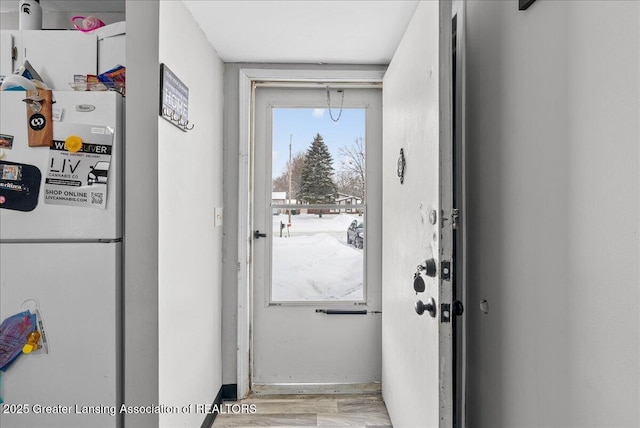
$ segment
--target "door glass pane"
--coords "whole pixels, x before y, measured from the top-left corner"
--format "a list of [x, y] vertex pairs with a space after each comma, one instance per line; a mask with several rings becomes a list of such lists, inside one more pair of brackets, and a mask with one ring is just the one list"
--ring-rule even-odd
[[271, 264], [271, 302], [363, 301], [365, 297], [364, 258], [366, 244], [364, 220], [365, 216], [365, 109], [344, 109], [336, 123], [337, 111], [332, 112], [333, 120], [326, 109], [296, 108], [273, 108], [272, 162], [272, 195], [271, 206], [273, 217]]
[[[312, 301], [361, 301], [364, 297], [363, 278], [364, 266], [363, 249], [356, 246], [356, 230], [353, 231], [353, 244], [347, 244], [347, 235], [350, 222], [362, 223], [362, 219], [356, 215], [336, 214], [324, 214], [321, 219], [315, 214], [305, 214], [292, 215], [291, 227], [287, 228], [288, 214], [274, 214], [274, 231], [278, 230], [283, 223], [282, 237], [274, 232], [272, 262], [272, 301], [279, 302]], [[362, 227], [358, 242], [364, 243], [364, 231]]]

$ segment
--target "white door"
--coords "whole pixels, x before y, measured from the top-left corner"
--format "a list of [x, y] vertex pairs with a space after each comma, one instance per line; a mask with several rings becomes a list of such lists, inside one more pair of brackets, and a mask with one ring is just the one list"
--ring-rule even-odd
[[[452, 274], [452, 211], [450, 81], [451, 4], [447, 2], [420, 2], [384, 78], [383, 87], [384, 118], [383, 185], [383, 394], [394, 427], [452, 427]], [[417, 272], [420, 279], [413, 280]]]
[[[317, 89], [257, 87], [256, 91], [253, 160], [253, 250], [252, 388], [253, 392], [320, 392], [377, 389], [381, 378], [381, 184], [381, 92], [379, 88], [334, 87]], [[333, 168], [334, 191], [317, 190], [316, 185], [325, 181], [310, 176], [328, 165]], [[287, 165], [290, 158], [292, 167], [291, 193]], [[323, 146], [330, 158], [316, 151]], [[308, 162], [307, 173], [302, 172], [304, 162]]]

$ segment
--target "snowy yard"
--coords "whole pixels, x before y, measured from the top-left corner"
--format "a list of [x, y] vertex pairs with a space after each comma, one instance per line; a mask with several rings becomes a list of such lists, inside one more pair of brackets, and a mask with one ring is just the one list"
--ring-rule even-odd
[[[363, 299], [363, 251], [347, 244], [347, 230], [351, 222], [355, 219], [362, 221], [362, 217], [346, 214], [333, 215], [325, 214], [320, 218], [316, 215], [302, 214], [293, 216], [288, 238], [286, 225], [288, 221], [288, 215], [273, 215], [272, 296], [273, 301], [350, 301]], [[285, 225], [282, 239], [279, 235], [281, 220]]]

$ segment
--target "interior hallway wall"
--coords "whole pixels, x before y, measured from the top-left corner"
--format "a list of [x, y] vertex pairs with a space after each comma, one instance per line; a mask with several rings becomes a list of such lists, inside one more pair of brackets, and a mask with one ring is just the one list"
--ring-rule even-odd
[[[223, 64], [182, 1], [161, 1], [160, 6], [159, 61], [167, 66], [189, 89], [189, 121], [195, 125], [194, 129], [185, 133], [162, 118], [158, 118], [159, 264], [159, 403], [180, 408], [187, 405], [212, 404], [221, 386], [221, 306], [222, 228], [214, 226], [214, 209], [222, 206], [223, 178], [222, 150], [223, 90]], [[160, 427], [198, 427], [207, 415], [194, 411], [187, 413], [168, 413], [159, 415]], [[156, 110], [157, 98], [150, 100], [148, 109]]]
[[[125, 164], [124, 279], [123, 301], [124, 323], [124, 369], [123, 378], [124, 400], [127, 405], [145, 406], [158, 402], [158, 111], [150, 106], [157, 102], [159, 86], [158, 60], [159, 2], [150, 1], [131, 1], [126, 3], [127, 17], [137, 25], [128, 27], [126, 43], [127, 83], [126, 111]], [[125, 427], [153, 428], [158, 426], [158, 414], [126, 414], [124, 418]]]
[[[127, 29], [127, 93], [125, 251], [124, 334], [124, 399], [127, 406], [211, 404], [221, 385], [221, 304], [220, 291], [222, 228], [214, 226], [214, 207], [222, 207], [222, 135], [223, 65], [181, 1], [140, 1], [126, 3], [127, 17], [136, 24]], [[197, 126], [186, 134], [158, 116], [159, 66], [162, 61], [189, 87], [189, 119]], [[189, 412], [174, 414], [126, 414], [124, 426], [140, 428], [200, 426], [206, 415]]]
[[[468, 213], [468, 298], [465, 312], [468, 329], [468, 422], [475, 427], [640, 427], [640, 270], [640, 151], [640, 3], [635, 1], [537, 1], [526, 11], [518, 11], [518, 1], [469, 1], [466, 5], [467, 81]], [[488, 315], [480, 312], [480, 299], [488, 300]]]

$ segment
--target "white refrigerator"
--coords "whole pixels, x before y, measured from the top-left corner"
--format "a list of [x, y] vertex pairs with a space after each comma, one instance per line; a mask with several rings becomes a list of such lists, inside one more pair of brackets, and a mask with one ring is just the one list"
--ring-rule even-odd
[[[35, 427], [114, 427], [122, 424], [119, 406], [122, 401], [122, 274], [121, 270], [123, 227], [123, 121], [124, 103], [121, 95], [114, 92], [54, 92], [53, 139], [58, 150], [45, 147], [29, 147], [27, 143], [27, 105], [23, 102], [25, 91], [0, 92], [0, 133], [4, 140], [0, 147], [0, 293], [0, 318], [4, 319], [23, 310], [25, 301], [37, 301], [46, 331], [48, 354], [22, 354], [3, 374], [1, 428]], [[70, 136], [80, 137], [83, 145], [80, 151], [64, 144]], [[11, 190], [28, 189], [16, 196]], [[38, 190], [36, 184], [38, 171], [41, 176]]]

